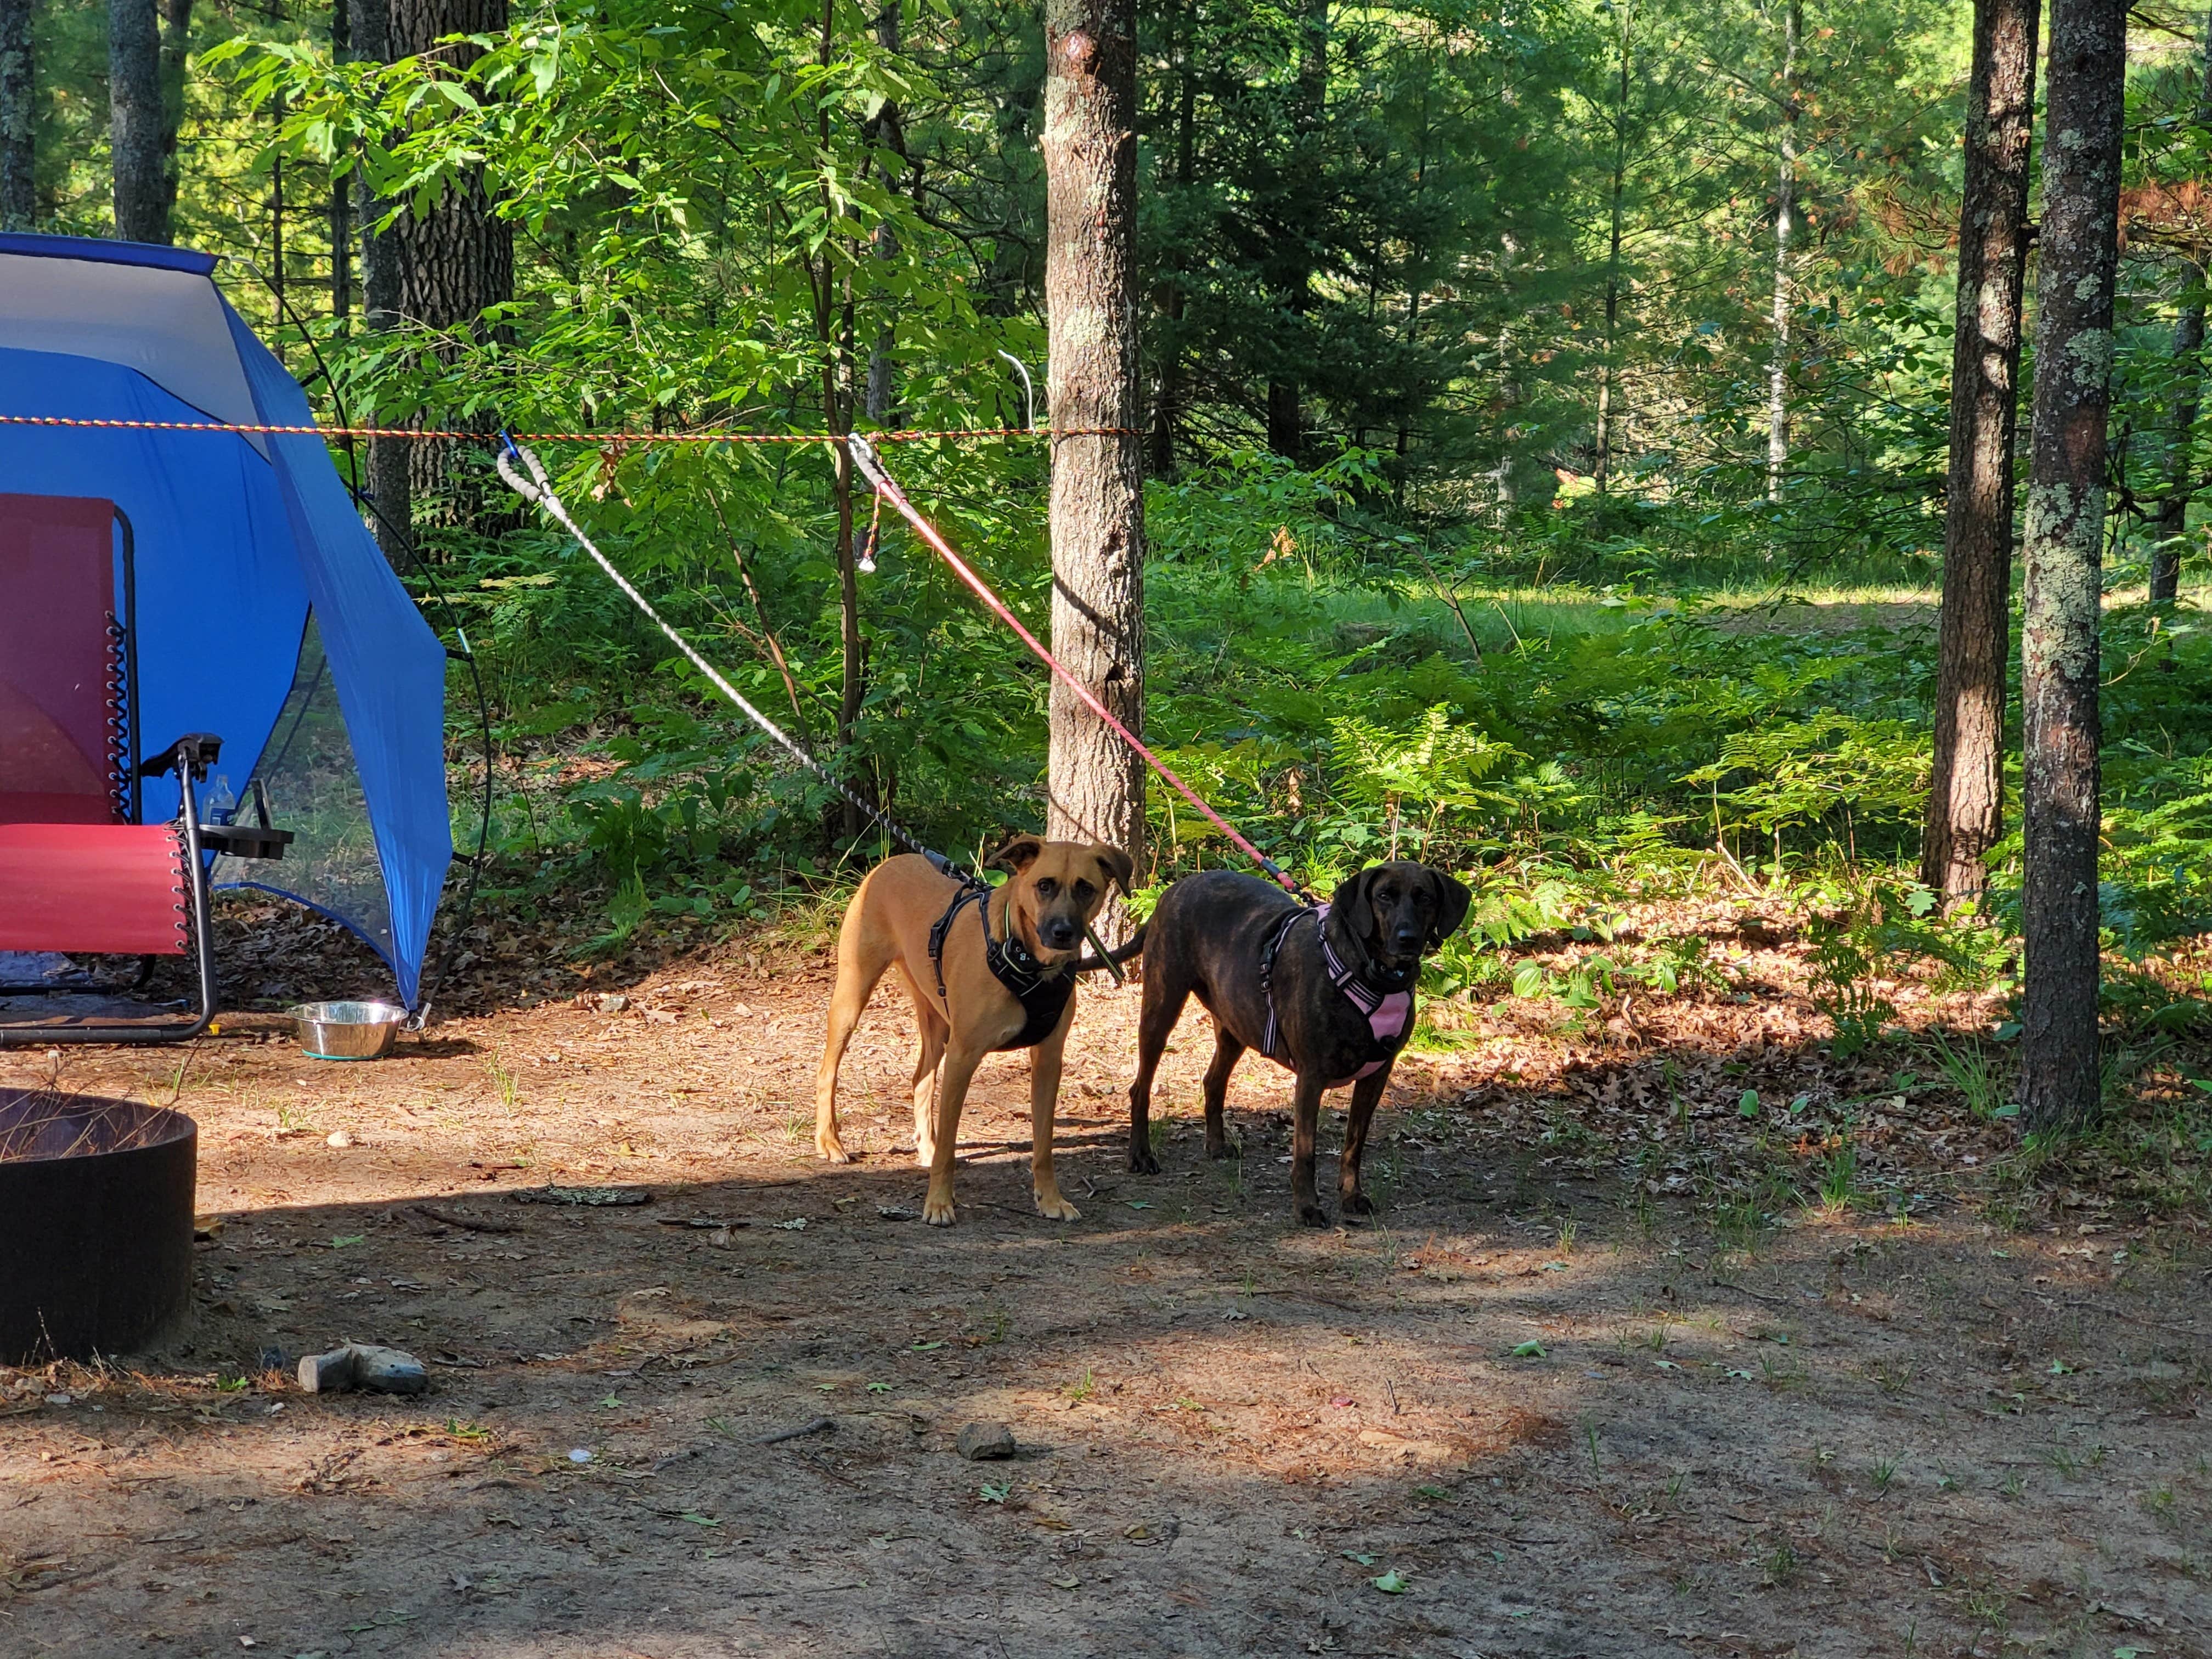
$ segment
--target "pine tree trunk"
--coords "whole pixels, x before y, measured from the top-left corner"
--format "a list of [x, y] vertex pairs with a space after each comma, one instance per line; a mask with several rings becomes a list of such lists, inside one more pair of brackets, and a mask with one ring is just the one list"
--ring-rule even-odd
[[159, 21], [155, 0], [109, 0], [109, 90], [113, 212], [116, 235], [125, 240], [166, 244], [171, 240], [168, 191], [164, 187], [162, 163], [162, 109]]
[[[389, 243], [398, 277], [398, 310], [408, 324], [483, 341], [489, 332], [482, 313], [513, 297], [513, 235], [511, 224], [497, 216], [480, 172], [472, 172], [422, 214], [404, 213], [378, 240]], [[475, 463], [478, 446], [459, 447], [451, 441], [404, 441], [410, 507], [428, 508], [429, 522], [489, 533], [514, 520], [504, 491], [490, 497]], [[507, 27], [507, 0], [386, 0], [384, 62], [427, 54], [446, 36], [501, 33]], [[474, 416], [446, 413], [443, 422], [489, 432], [496, 428], [494, 416], [488, 410]], [[481, 54], [471, 47], [441, 48], [439, 59], [458, 71], [467, 68]], [[457, 345], [439, 353], [450, 362], [460, 354]]]
[[1615, 380], [1627, 149], [1626, 136], [1631, 82], [1631, 35], [1632, 6], [1625, 0], [1619, 9], [1620, 40], [1617, 100], [1613, 119], [1614, 144], [1609, 195], [1610, 221], [1605, 302], [1603, 357], [1599, 366], [1593, 476], [1595, 490], [1601, 495], [1609, 490], [1613, 444], [1612, 416]]
[[36, 0], [0, 0], [0, 232], [32, 229], [36, 219], [34, 65], [33, 21]]
[[[1047, 78], [1042, 151], [1047, 179], [1048, 241], [1045, 282], [1050, 336], [1049, 404], [1054, 429], [1115, 428], [1114, 434], [1056, 439], [1051, 482], [1052, 649], [1074, 676], [1131, 731], [1141, 732], [1144, 647], [1141, 398], [1136, 254], [1136, 17], [1134, 0], [1046, 0]], [[1143, 865], [1144, 775], [1139, 760], [1055, 678], [1050, 699], [1048, 834], [1118, 846]], [[1127, 928], [1119, 903], [1102, 914], [1101, 936], [1117, 943]]]
[[[335, 320], [348, 318], [352, 307], [353, 230], [352, 186], [349, 178], [334, 175], [331, 179], [328, 210], [331, 264], [331, 314]], [[333, 58], [342, 63], [354, 60], [350, 38], [349, 0], [333, 0], [330, 21], [331, 40]]]
[[[865, 392], [865, 408], [868, 421], [878, 427], [891, 425], [897, 394], [895, 359], [896, 330], [888, 319], [880, 325], [870, 355]], [[867, 141], [889, 149], [899, 159], [901, 176], [912, 173], [904, 131], [902, 107], [894, 100], [886, 100], [867, 125]], [[888, 0], [877, 17], [876, 33], [878, 44], [885, 52], [895, 56], [901, 52], [902, 0]], [[872, 238], [875, 258], [887, 263], [896, 259], [900, 249], [896, 233], [890, 225], [878, 225]], [[894, 193], [898, 190], [899, 179], [894, 176], [888, 183]]]
[[2021, 1043], [2025, 1125], [2040, 1131], [2089, 1121], [2099, 1107], [2099, 610], [2123, 127], [2127, 0], [2052, 0], [2035, 345], [2035, 380], [2026, 542], [2026, 609], [2023, 649], [2025, 868], [2023, 902], [2025, 977]]
[[158, 0], [161, 21], [159, 62], [161, 101], [161, 154], [165, 222], [173, 227], [180, 181], [180, 135], [185, 111], [185, 87], [193, 0]]
[[[389, 331], [402, 322], [403, 289], [398, 240], [376, 229], [379, 219], [393, 205], [372, 193], [366, 173], [357, 171], [352, 176], [356, 219], [360, 226], [362, 298], [364, 325], [373, 331]], [[374, 508], [374, 531], [390, 565], [405, 572], [411, 561], [412, 493], [410, 481], [409, 439], [372, 439], [368, 441], [364, 489]], [[358, 62], [391, 62], [388, 0], [346, 0], [350, 52]], [[392, 423], [373, 409], [356, 412], [375, 416], [374, 425]]]
[[[2205, 336], [2206, 307], [2203, 293], [2208, 277], [2203, 265], [2189, 262], [2183, 268], [2184, 298], [2172, 348], [2176, 368], [2176, 400], [2167, 464], [2166, 488], [2155, 520], [2149, 598], [2154, 606], [2172, 607], [2178, 599], [2182, 543], [2193, 492], [2193, 434], [2200, 408], [2201, 355]], [[2203, 80], [2195, 118], [2199, 127], [2212, 125], [2212, 13], [2207, 15], [2203, 48]], [[2172, 667], [2170, 656], [2162, 665]]]
[[1977, 0], [1966, 125], [1951, 398], [1945, 556], [1931, 783], [1924, 826], [1919, 879], [1954, 902], [1978, 896], [1985, 886], [1987, 853], [2002, 836], [2004, 716], [2009, 658], [2009, 589], [2013, 547], [2014, 477], [2022, 307], [2028, 240], [2029, 161], [2040, 0]]
[[1796, 125], [1800, 112], [1796, 83], [1796, 59], [1802, 32], [1802, 0], [1785, 0], [1784, 9], [1784, 58], [1781, 78], [1783, 122], [1778, 151], [1771, 320], [1772, 337], [1769, 372], [1767, 455], [1768, 498], [1779, 501], [1783, 495], [1790, 442], [1788, 393], [1791, 312], [1790, 249], [1796, 211]]

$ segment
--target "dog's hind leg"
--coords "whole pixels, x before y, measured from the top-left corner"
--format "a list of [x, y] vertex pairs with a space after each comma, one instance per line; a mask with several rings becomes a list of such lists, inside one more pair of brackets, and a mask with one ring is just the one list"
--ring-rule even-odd
[[917, 1052], [912, 1082], [912, 1097], [916, 1158], [921, 1167], [927, 1169], [932, 1166], [935, 1138], [933, 1116], [938, 1073], [949, 1038], [950, 1028], [945, 1018], [923, 994], [912, 974], [902, 968], [914, 1007], [917, 1026]]
[[1316, 1143], [1321, 1100], [1326, 1085], [1321, 1078], [1300, 1073], [1296, 1079], [1293, 1097], [1293, 1143], [1291, 1178], [1294, 1215], [1299, 1224], [1321, 1228], [1328, 1225], [1328, 1218], [1319, 1204], [1316, 1183]]
[[1130, 1170], [1139, 1173], [1158, 1173], [1161, 1166], [1151, 1146], [1149, 1118], [1152, 1085], [1164, 1048], [1179, 1019], [1191, 988], [1171, 962], [1148, 965], [1139, 1024], [1138, 1068], [1129, 1092], [1131, 1108], [1128, 1150]]
[[1340, 1212], [1345, 1219], [1373, 1214], [1376, 1206], [1364, 1194], [1361, 1183], [1361, 1160], [1370, 1123], [1389, 1078], [1390, 1069], [1387, 1065], [1382, 1070], [1358, 1080], [1354, 1086], [1347, 1115], [1345, 1141], [1340, 1169]]
[[839, 1137], [836, 1106], [839, 1073], [848, 1043], [874, 988], [893, 959], [896, 947], [885, 931], [879, 932], [867, 909], [868, 891], [865, 883], [849, 906], [838, 940], [838, 973], [829, 1012], [823, 1054], [817, 1076], [816, 1143], [818, 1156], [834, 1164], [851, 1161]]
[[929, 1225], [951, 1225], [956, 1219], [953, 1191], [953, 1176], [959, 1121], [973, 1075], [983, 1057], [983, 1051], [958, 1043], [948, 1043], [936, 1101], [936, 1133], [923, 1218]]
[[1206, 1156], [1215, 1159], [1231, 1157], [1234, 1152], [1226, 1137], [1224, 1115], [1226, 1086], [1231, 1075], [1247, 1047], [1224, 1027], [1217, 1023], [1215, 1054], [1203, 1079]]
[[1054, 1119], [1061, 1082], [1065, 1046], [1073, 1019], [1073, 1002], [1072, 998], [1057, 1028], [1031, 1051], [1031, 1085], [1033, 1133], [1032, 1170], [1033, 1196], [1040, 1215], [1062, 1222], [1079, 1218], [1080, 1212], [1061, 1194], [1056, 1182], [1053, 1154]]

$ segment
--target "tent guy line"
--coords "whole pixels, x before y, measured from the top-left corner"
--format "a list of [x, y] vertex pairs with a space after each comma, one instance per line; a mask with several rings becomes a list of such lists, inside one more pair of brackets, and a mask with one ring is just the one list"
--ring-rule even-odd
[[[404, 428], [258, 424], [0, 414], [0, 425], [351, 438], [463, 441], [495, 445], [503, 441], [500, 434], [471, 430]], [[818, 433], [775, 434], [741, 432], [661, 433], [617, 431], [514, 434], [517, 442], [571, 442], [616, 447], [657, 444], [837, 444], [855, 434]], [[872, 441], [883, 443], [1030, 437], [1142, 436], [1138, 428], [1032, 428], [1024, 426], [988, 428], [896, 429], [869, 434]]]
[[[857, 433], [843, 435], [858, 470], [880, 501], [888, 501], [964, 583], [1117, 738], [1270, 877], [1298, 898], [1309, 896], [1301, 884], [1243, 835], [1134, 734], [1024, 624], [1000, 596], [960, 557], [934, 526], [916, 510], [884, 468], [867, 436]], [[495, 460], [501, 476], [517, 493], [542, 507], [586, 551], [621, 590], [720, 692], [774, 740], [863, 811], [871, 814], [903, 844], [927, 856], [928, 851], [877, 809], [860, 799], [776, 724], [747, 701], [681, 636], [586, 536], [561, 502], [540, 463], [514, 439], [505, 439]], [[528, 468], [527, 478], [513, 463]]]

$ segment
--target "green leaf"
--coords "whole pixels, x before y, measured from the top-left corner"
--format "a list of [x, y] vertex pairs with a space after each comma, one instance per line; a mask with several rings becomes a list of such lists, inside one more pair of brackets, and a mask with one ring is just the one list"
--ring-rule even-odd
[[1759, 1093], [1755, 1089], [1747, 1089], [1740, 1097], [1737, 1109], [1740, 1116], [1745, 1119], [1755, 1119], [1759, 1115], [1760, 1103]]
[[1520, 1358], [1547, 1358], [1547, 1351], [1540, 1341], [1532, 1340], [1517, 1345], [1510, 1350], [1510, 1357]]
[[357, 1234], [335, 1237], [331, 1241], [330, 1248], [335, 1250], [347, 1248], [365, 1242], [366, 1236]]
[[1369, 1581], [1379, 1590], [1386, 1594], [1395, 1595], [1405, 1593], [1411, 1589], [1410, 1581], [1395, 1568]]

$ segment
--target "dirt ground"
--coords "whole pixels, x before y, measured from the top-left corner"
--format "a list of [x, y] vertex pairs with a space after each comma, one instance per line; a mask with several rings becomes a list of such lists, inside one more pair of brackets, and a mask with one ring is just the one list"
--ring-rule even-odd
[[[2203, 1217], [2160, 1218], [2071, 1189], [1993, 1223], [1975, 1183], [2011, 1139], [1914, 1079], [1828, 1062], [1803, 1003], [1761, 985], [1755, 947], [1733, 990], [1675, 1014], [1626, 1008], [1588, 1033], [1561, 1032], [1499, 1003], [1449, 1052], [1402, 1061], [1368, 1158], [1377, 1224], [1318, 1233], [1289, 1224], [1286, 1074], [1247, 1060], [1231, 1101], [1242, 1158], [1208, 1164], [1196, 1133], [1205, 1017], [1189, 1015], [1163, 1077], [1164, 1173], [1131, 1176], [1121, 1137], [1137, 991], [1085, 988], [1060, 1128], [1062, 1182], [1083, 1218], [1048, 1224], [1028, 1203], [1024, 1063], [993, 1060], [971, 1100], [957, 1228], [925, 1230], [903, 1102], [910, 1036], [901, 1001], [879, 994], [848, 1064], [848, 1169], [812, 1161], [810, 1113], [827, 961], [722, 947], [625, 986], [453, 1019], [375, 1066], [307, 1061], [267, 1014], [235, 1015], [191, 1054], [85, 1051], [64, 1057], [65, 1086], [178, 1103], [201, 1124], [200, 1207], [222, 1223], [200, 1246], [193, 1322], [154, 1355], [0, 1375], [0, 1654], [416, 1655], [447, 1659], [696, 1659], [725, 1655], [2212, 1655], [2212, 1447], [2202, 1417], [2212, 1368]], [[1717, 1231], [1729, 1192], [1757, 1182], [1739, 1096], [1857, 1100], [1861, 1197]], [[392, 1342], [429, 1362], [434, 1390], [420, 1401], [301, 1395], [283, 1367], [343, 1338]], [[970, 1463], [953, 1449], [964, 1424], [1010, 1424], [1018, 1456]], [[517, 1203], [548, 1184], [649, 1192], [640, 1206]], [[0, 1084], [46, 1078], [46, 1057], [0, 1055]], [[1758, 1140], [1769, 1160], [1821, 1155], [1785, 1134]]]

